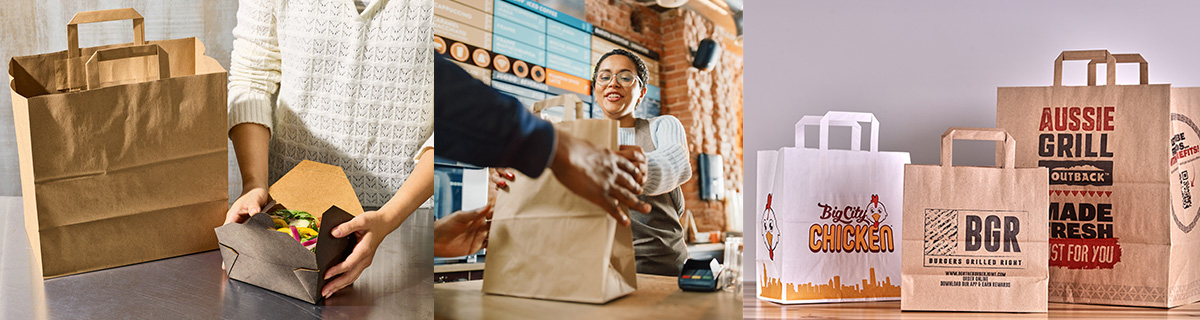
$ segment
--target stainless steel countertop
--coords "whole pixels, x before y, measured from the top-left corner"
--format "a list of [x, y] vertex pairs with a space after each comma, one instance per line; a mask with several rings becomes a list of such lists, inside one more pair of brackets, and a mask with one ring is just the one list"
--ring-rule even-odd
[[317, 306], [227, 278], [221, 268], [221, 256], [217, 250], [47, 280], [31, 279], [28, 244], [24, 233], [20, 197], [0, 197], [0, 231], [4, 231], [0, 244], [0, 307], [5, 318], [40, 318], [42, 314], [55, 319], [120, 319], [124, 318], [173, 319], [314, 319], [318, 318], [339, 319], [385, 318], [390, 319], [433, 319], [432, 210], [420, 209], [382, 242], [373, 262], [354, 284]]

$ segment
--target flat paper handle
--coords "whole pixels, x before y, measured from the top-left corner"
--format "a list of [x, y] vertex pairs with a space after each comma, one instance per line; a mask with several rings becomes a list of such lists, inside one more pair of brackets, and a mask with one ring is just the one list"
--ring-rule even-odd
[[[584, 113], [583, 108], [583, 102], [575, 94], [566, 94], [535, 102], [532, 108], [532, 113], [539, 114], [547, 108], [562, 105], [564, 108], [564, 114], [563, 121], [574, 120], [580, 119]], [[574, 108], [567, 107], [574, 103]]]
[[941, 167], [952, 167], [952, 149], [954, 140], [968, 140], [999, 141], [1004, 143], [1002, 163], [997, 157], [997, 164], [1003, 168], [1010, 169], [1015, 168], [1015, 141], [1009, 133], [1003, 129], [995, 128], [977, 128], [951, 127], [942, 135], [941, 158]]
[[1096, 74], [1094, 61], [1099, 61], [1106, 62], [1106, 85], [1115, 85], [1116, 81], [1116, 59], [1106, 50], [1078, 50], [1076, 51], [1064, 51], [1056, 58], [1054, 66], [1054, 86], [1062, 86], [1062, 63], [1066, 60], [1085, 60], [1089, 61], [1088, 68], [1088, 86], [1096, 86]]
[[[1149, 85], [1148, 76], [1148, 62], [1139, 54], [1133, 53], [1131, 54], [1110, 54], [1114, 59], [1116, 64], [1129, 63], [1136, 63], [1140, 64], [1139, 75], [1140, 73], [1140, 85]], [[1094, 65], [1098, 63], [1106, 63], [1106, 60], [1097, 60], [1099, 59], [1089, 61], [1089, 70], [1094, 70], [1095, 66]]]
[[[871, 126], [870, 152], [878, 152], [878, 135], [879, 123], [876, 117], [870, 113], [850, 112], [830, 111], [821, 119], [820, 136], [820, 150], [824, 150], [828, 149], [828, 133], [829, 125], [846, 122], [870, 122]], [[861, 145], [860, 141], [851, 141], [856, 145]]]
[[124, 20], [132, 20], [133, 24], [134, 41], [134, 45], [145, 45], [144, 18], [137, 11], [131, 8], [125, 8], [123, 9], [118, 9], [95, 11], [79, 12], [71, 19], [67, 26], [68, 40], [68, 58], [78, 58], [81, 54], [78, 36], [78, 25], [83, 24], [101, 22]]
[[95, 51], [85, 64], [86, 89], [90, 90], [100, 87], [99, 71], [98, 66], [100, 62], [115, 60], [149, 56], [158, 56], [158, 80], [170, 78], [169, 65], [169, 58], [166, 52], [159, 46], [155, 44], [146, 45], [114, 48]]
[[[805, 148], [805, 132], [804, 127], [809, 126], [819, 126], [822, 116], [803, 116], [802, 119], [795, 124], [795, 147], [800, 148]], [[857, 121], [831, 121], [830, 124], [836, 126], [846, 126], [851, 127], [852, 131], [851, 142], [852, 149], [857, 148], [861, 151], [861, 127]]]

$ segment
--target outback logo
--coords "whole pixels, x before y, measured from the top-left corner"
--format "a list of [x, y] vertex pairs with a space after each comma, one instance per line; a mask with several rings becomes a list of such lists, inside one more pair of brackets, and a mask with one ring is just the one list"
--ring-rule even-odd
[[870, 201], [864, 206], [849, 206], [839, 207], [822, 203], [816, 203], [821, 212], [819, 219], [833, 222], [826, 224], [813, 224], [810, 228], [809, 249], [814, 252], [894, 252], [893, 230], [890, 225], [882, 223], [887, 221], [888, 213], [886, 207], [880, 200], [878, 195], [872, 195]]
[[1049, 171], [1050, 180], [1049, 184], [1054, 185], [1089, 186], [1111, 186], [1113, 173], [1113, 161], [1066, 161], [1042, 160], [1038, 162], [1038, 166], [1047, 167]]
[[1040, 159], [1038, 165], [1049, 169], [1049, 184], [1053, 186], [1112, 186], [1114, 152], [1111, 135], [1115, 130], [1116, 106], [1072, 106], [1070, 107], [1048, 107], [1043, 109], [1038, 125], [1038, 155]]
[[772, 194], [768, 194], [766, 207], [763, 213], [762, 227], [763, 227], [761, 237], [765, 242], [769, 254], [769, 258], [773, 261], [774, 251], [778, 246], [780, 239], [780, 235], [776, 218], [773, 210], [771, 206], [772, 202]]

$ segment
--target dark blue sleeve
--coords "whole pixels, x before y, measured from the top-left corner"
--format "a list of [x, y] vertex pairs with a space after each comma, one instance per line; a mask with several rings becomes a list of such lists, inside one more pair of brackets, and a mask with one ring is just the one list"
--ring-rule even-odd
[[473, 77], [442, 55], [435, 58], [434, 79], [434, 107], [435, 152], [437, 156], [480, 166], [513, 168], [529, 176], [536, 177], [547, 167], [553, 154], [556, 133], [551, 123], [537, 117], [526, 109], [517, 99], [499, 92]]

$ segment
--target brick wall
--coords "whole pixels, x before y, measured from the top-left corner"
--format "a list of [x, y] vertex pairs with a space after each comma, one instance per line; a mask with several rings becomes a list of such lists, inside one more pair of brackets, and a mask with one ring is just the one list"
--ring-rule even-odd
[[[723, 51], [720, 63], [713, 71], [705, 72], [691, 68], [690, 48], [695, 48], [703, 38], [712, 38], [722, 44], [735, 37], [731, 32], [718, 27], [697, 13], [684, 9], [672, 9], [659, 14], [645, 7], [619, 0], [587, 0], [587, 22], [636, 42], [661, 54], [660, 64], [662, 81], [663, 114], [676, 116], [682, 123], [687, 133], [693, 169], [697, 167], [696, 158], [700, 153], [719, 154], [723, 156], [726, 188], [740, 192], [742, 188], [742, 132], [743, 58], [740, 52]], [[727, 225], [724, 202], [699, 200], [699, 174], [693, 171], [692, 179], [682, 186], [687, 208], [694, 213], [699, 231], [724, 230]]]
[[[664, 82], [663, 95], [663, 113], [672, 115], [680, 119], [687, 131], [694, 167], [699, 153], [719, 154], [723, 156], [726, 188], [736, 191], [742, 190], [742, 56], [723, 49], [720, 63], [711, 71], [701, 71], [691, 67], [691, 48], [695, 48], [703, 38], [712, 38], [721, 44], [736, 36], [692, 11], [676, 9], [661, 13], [663, 33], [662, 77]], [[699, 175], [694, 173], [693, 178], [682, 186], [687, 206], [696, 217], [697, 226], [700, 231], [715, 230], [724, 230], [727, 225], [724, 202], [699, 200]]]
[[663, 49], [661, 35], [661, 20], [658, 13], [646, 7], [620, 0], [586, 0], [586, 21], [600, 28], [635, 42], [657, 52], [661, 53]]

